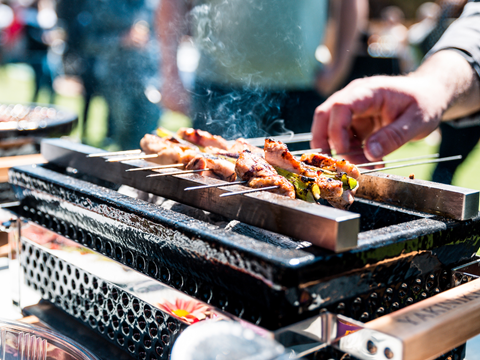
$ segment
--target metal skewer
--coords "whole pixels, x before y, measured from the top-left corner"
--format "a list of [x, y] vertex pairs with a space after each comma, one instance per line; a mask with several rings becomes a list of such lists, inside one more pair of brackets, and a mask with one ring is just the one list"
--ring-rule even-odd
[[[300, 155], [318, 152], [322, 152], [324, 150], [320, 148], [315, 148], [317, 149], [310, 149], [302, 150], [290, 151], [291, 154], [296, 155]], [[359, 150], [354, 150], [349, 152], [341, 153], [337, 153], [333, 154], [330, 152], [327, 154], [325, 154], [331, 156], [329, 157], [338, 156], [351, 155], [358, 154], [363, 152], [363, 149], [357, 149]]]
[[438, 158], [439, 154], [437, 152], [436, 154], [432, 154], [414, 157], [401, 159], [396, 159], [383, 161], [375, 162], [361, 164], [355, 165], [358, 167], [365, 167], [377, 165], [383, 165], [389, 163], [395, 163], [407, 161], [417, 160], [429, 158]]
[[153, 170], [169, 168], [183, 167], [184, 165], [183, 163], [179, 163], [177, 164], [161, 165], [157, 166], [147, 167], [137, 168], [127, 169], [126, 172], [142, 171]]
[[321, 148], [314, 148], [312, 149], [299, 150], [291, 151], [289, 152], [293, 155], [301, 155], [305, 154], [318, 152], [322, 152], [324, 150]]
[[140, 154], [143, 151], [140, 149], [134, 149], [136, 150], [131, 150], [112, 152], [104, 152], [92, 154], [87, 155], [88, 158], [99, 157], [113, 156], [126, 155]]
[[146, 155], [146, 154], [144, 155], [131, 157], [127, 157], [111, 159], [107, 159], [106, 162], [118, 162], [134, 160], [139, 160], [151, 158], [155, 158], [159, 156], [158, 154], [152, 154]]
[[366, 170], [361, 172], [361, 174], [373, 173], [374, 172], [388, 170], [400, 168], [425, 164], [437, 163], [442, 162], [455, 160], [459, 160], [463, 157], [461, 155], [457, 155], [457, 156], [448, 157], [437, 159], [419, 162], [393, 166], [389, 167], [386, 167], [378, 169]]
[[174, 172], [165, 173], [153, 174], [147, 176], [147, 178], [154, 177], [166, 176], [173, 175], [177, 175], [188, 174], [206, 171], [211, 171], [211, 169], [195, 169], [193, 170], [186, 170]]
[[294, 143], [311, 141], [312, 139], [312, 133], [301, 133], [297, 134], [288, 135], [272, 136], [266, 136], [255, 138], [249, 138], [245, 139], [246, 141], [252, 145], [257, 146], [262, 146], [265, 142], [265, 138], [270, 138], [276, 141], [281, 141], [286, 144], [290, 143]]
[[233, 181], [235, 182], [231, 182], [220, 184], [202, 185], [201, 186], [189, 187], [185, 188], [184, 191], [198, 190], [202, 189], [218, 187], [221, 187], [234, 185], [247, 183], [247, 181]]
[[242, 191], [225, 193], [220, 195], [219, 196], [219, 197], [223, 197], [239, 195], [243, 194], [256, 192], [261, 191], [266, 191], [276, 189], [280, 187], [277, 184], [276, 186], [272, 186], [260, 188], [251, 189]]

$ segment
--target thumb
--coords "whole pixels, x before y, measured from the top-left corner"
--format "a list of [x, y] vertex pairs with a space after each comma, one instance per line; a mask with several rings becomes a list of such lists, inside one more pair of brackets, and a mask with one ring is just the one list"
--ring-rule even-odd
[[425, 124], [417, 107], [410, 106], [401, 116], [391, 123], [383, 127], [369, 137], [366, 141], [364, 152], [367, 158], [371, 161], [376, 161], [381, 159], [386, 155], [396, 150], [406, 143], [425, 131]]

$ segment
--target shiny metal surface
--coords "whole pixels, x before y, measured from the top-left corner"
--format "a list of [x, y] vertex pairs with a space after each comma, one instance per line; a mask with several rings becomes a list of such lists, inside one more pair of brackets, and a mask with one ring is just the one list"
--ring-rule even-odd
[[[54, 111], [54, 115], [38, 120], [29, 120], [25, 118], [17, 121], [13, 120], [0, 123], [0, 141], [6, 141], [22, 137], [33, 137], [56, 136], [68, 134], [76, 123], [78, 119], [78, 115], [65, 108], [49, 104], [31, 103], [25, 104], [11, 104], [12, 107], [18, 106], [22, 107], [23, 111], [31, 112], [37, 107], [48, 108], [48, 111]], [[1, 105], [7, 106], [10, 104], [0, 104]]]
[[443, 216], [457, 220], [468, 220], [478, 215], [479, 201], [479, 191], [427, 181], [411, 179], [395, 175], [376, 173], [375, 174], [361, 175], [359, 179], [360, 186], [356, 194], [357, 197], [377, 201], [432, 214]]
[[339, 252], [356, 247], [359, 228], [359, 215], [349, 212], [292, 199], [271, 193], [256, 193], [224, 198], [219, 198], [220, 194], [249, 189], [240, 185], [223, 188], [209, 188], [204, 191], [190, 192], [183, 191], [187, 187], [222, 183], [212, 178], [195, 175], [164, 176], [159, 178], [146, 178], [144, 172], [128, 172], [124, 170], [146, 166], [154, 165], [144, 161], [133, 161], [125, 163], [107, 163], [101, 158], [85, 158], [88, 154], [102, 152], [98, 149], [58, 139], [50, 139], [42, 142], [42, 154], [46, 160], [55, 165], [77, 169], [81, 173], [91, 175], [114, 183], [128, 185], [138, 189], [174, 200], [275, 232], [302, 240], [308, 241], [318, 246], [334, 251]]
[[[341, 315], [334, 314], [330, 312], [324, 312], [319, 315], [293, 325], [278, 330], [273, 333], [275, 339], [291, 350], [296, 351], [297, 357], [308, 355], [326, 346], [331, 345], [342, 351], [361, 359], [393, 359], [395, 360], [403, 358], [403, 346], [401, 342], [394, 337], [381, 332], [366, 328], [365, 324]], [[292, 346], [287, 346], [290, 344], [295, 344]], [[386, 357], [387, 352], [389, 357]]]

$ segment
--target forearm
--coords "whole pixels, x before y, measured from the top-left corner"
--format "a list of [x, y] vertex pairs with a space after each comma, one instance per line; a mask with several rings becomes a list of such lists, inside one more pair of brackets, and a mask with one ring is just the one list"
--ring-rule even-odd
[[476, 111], [480, 110], [480, 84], [478, 76], [467, 60], [456, 51], [450, 50], [444, 50], [434, 54], [430, 57], [414, 72], [408, 76], [419, 78], [426, 83], [437, 89], [441, 89], [441, 97], [437, 99], [437, 105], [441, 107], [443, 114], [442, 121], [450, 120], [468, 115]]
[[342, 0], [335, 3], [335, 28], [337, 36], [336, 35], [335, 49], [333, 49], [334, 58], [333, 60], [334, 66], [344, 69], [348, 67], [355, 53], [355, 47], [359, 31], [359, 27], [361, 23], [361, 18], [363, 13], [359, 8], [357, 0]]
[[[450, 120], [463, 117], [479, 110], [480, 110], [480, 87], [479, 83], [480, 75], [480, 2], [467, 4], [460, 18], [455, 21], [447, 30], [442, 37], [427, 55], [425, 63], [422, 67], [434, 74], [444, 83], [448, 85], [447, 90], [450, 96], [448, 107], [445, 112], [442, 120]], [[438, 68], [435, 70], [428, 70], [434, 66]], [[430, 61], [435, 55], [436, 59], [430, 63]]]
[[157, 32], [160, 42], [162, 54], [162, 62], [161, 71], [164, 78], [178, 77], [177, 60], [177, 50], [182, 37], [187, 33], [186, 17], [187, 9], [187, 5], [186, 1], [180, 0], [162, 0], [157, 11]]

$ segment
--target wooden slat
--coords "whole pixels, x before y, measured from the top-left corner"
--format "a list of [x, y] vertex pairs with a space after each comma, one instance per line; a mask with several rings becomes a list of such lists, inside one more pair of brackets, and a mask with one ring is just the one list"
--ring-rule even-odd
[[383, 316], [366, 324], [366, 328], [377, 330], [397, 338], [403, 342], [403, 360], [423, 360], [434, 359], [480, 333], [480, 280], [475, 280], [452, 289], [388, 315]]
[[8, 171], [10, 167], [17, 166], [25, 165], [38, 164], [45, 163], [46, 161], [41, 154], [30, 154], [32, 155], [27, 155], [7, 157], [0, 158], [0, 182], [8, 182]]

